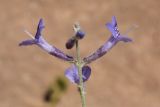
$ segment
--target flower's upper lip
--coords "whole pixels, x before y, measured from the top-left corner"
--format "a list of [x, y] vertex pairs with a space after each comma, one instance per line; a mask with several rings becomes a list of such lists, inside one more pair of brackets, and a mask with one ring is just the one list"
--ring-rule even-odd
[[35, 37], [35, 39], [39, 39], [40, 35], [41, 37], [42, 28], [43, 30], [45, 26], [44, 23], [43, 19], [41, 18], [38, 25], [37, 30]]
[[118, 38], [116, 37], [120, 36], [120, 33], [118, 29], [117, 22], [115, 16], [112, 17], [112, 22], [107, 23], [106, 26], [112, 34], [114, 38]]
[[112, 34], [112, 36], [116, 42], [117, 41], [129, 42], [133, 41], [131, 39], [125, 36], [121, 35], [118, 29], [118, 27], [117, 22], [115, 16], [112, 17], [112, 22], [106, 24], [106, 26]]

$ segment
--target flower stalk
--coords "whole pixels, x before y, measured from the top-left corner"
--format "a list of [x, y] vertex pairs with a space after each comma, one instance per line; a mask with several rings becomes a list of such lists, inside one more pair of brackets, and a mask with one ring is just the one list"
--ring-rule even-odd
[[83, 65], [84, 65], [81, 59], [80, 54], [78, 42], [78, 40], [76, 40], [76, 57], [77, 61], [76, 65], [78, 69], [79, 81], [78, 87], [80, 92], [81, 99], [82, 105], [82, 107], [86, 107], [86, 102], [85, 93], [83, 80], [82, 69]]

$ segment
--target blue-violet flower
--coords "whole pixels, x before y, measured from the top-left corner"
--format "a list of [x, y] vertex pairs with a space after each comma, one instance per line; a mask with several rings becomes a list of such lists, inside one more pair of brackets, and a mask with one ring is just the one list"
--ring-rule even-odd
[[43, 37], [41, 33], [45, 26], [44, 27], [44, 23], [42, 19], [40, 19], [37, 29], [37, 31], [35, 37], [33, 37], [33, 39], [23, 41], [18, 45], [21, 46], [25, 46], [32, 45], [34, 44], [38, 46], [50, 54], [60, 59], [67, 61], [72, 61], [74, 60], [73, 57], [66, 54], [57, 48], [53, 46], [52, 46], [46, 42], [46, 41]]
[[97, 51], [87, 57], [86, 56], [83, 60], [85, 61], [83, 62], [90, 63], [95, 60], [101, 57], [105, 54], [114, 46], [120, 41], [126, 42], [130, 42], [133, 40], [125, 36], [121, 35], [118, 29], [117, 22], [115, 16], [112, 17], [112, 21], [111, 23], [107, 23], [106, 26], [112, 34], [108, 40], [108, 41], [105, 42], [104, 45], [103, 45], [98, 49], [97, 50]]

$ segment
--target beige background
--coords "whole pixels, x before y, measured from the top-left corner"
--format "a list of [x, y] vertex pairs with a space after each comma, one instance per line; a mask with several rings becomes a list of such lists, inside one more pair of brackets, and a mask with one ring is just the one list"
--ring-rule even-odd
[[[72, 35], [73, 35], [72, 26], [78, 20], [87, 34], [84, 40], [81, 41], [81, 55], [86, 56], [94, 51], [108, 39], [110, 32], [104, 27], [105, 23], [110, 21], [112, 16], [115, 15], [118, 21], [120, 31], [123, 33], [131, 26], [135, 24], [139, 26], [137, 29], [129, 33], [129, 37], [133, 38], [134, 42], [127, 44], [121, 42], [102, 58], [91, 64], [92, 70], [92, 74], [90, 80], [86, 83], [87, 95], [87, 107], [160, 107], [160, 68], [159, 64], [160, 56], [160, 0], [81, 0], [0, 0], [0, 107], [48, 107], [49, 105], [43, 101], [43, 95], [50, 83], [58, 76], [64, 75], [64, 70], [71, 65], [47, 54], [37, 47], [35, 46], [21, 48], [17, 45], [22, 40], [30, 38], [22, 31], [27, 28], [31, 33], [35, 33], [38, 21], [41, 17], [45, 20], [46, 27], [43, 33], [48, 42], [65, 51], [66, 53], [74, 55], [74, 51], [69, 51], [65, 49], [64, 45], [67, 39]], [[81, 107], [80, 100], [76, 87], [70, 83], [69, 90], [65, 93], [57, 107]]]

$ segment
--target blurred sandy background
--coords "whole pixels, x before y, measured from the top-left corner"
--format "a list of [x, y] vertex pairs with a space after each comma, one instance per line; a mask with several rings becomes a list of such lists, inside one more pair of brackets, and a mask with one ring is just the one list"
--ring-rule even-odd
[[[0, 107], [50, 107], [47, 103], [43, 101], [43, 96], [50, 83], [58, 76], [64, 75], [64, 70], [71, 65], [51, 56], [44, 52], [36, 46], [26, 47], [18, 47], [18, 43], [23, 40], [29, 38], [23, 31], [25, 28], [34, 34], [35, 33], [38, 21], [41, 17], [45, 20], [46, 27], [43, 33], [47, 41], [57, 47], [65, 51], [66, 53], [74, 55], [74, 51], [70, 51], [66, 50], [64, 44], [69, 37], [73, 35], [72, 25], [77, 21], [79, 21], [82, 27], [87, 34], [84, 40], [81, 41], [81, 55], [86, 56], [95, 50], [107, 40], [110, 34], [110, 32], [104, 27], [105, 23], [111, 21], [111, 16], [116, 15], [121, 33], [125, 33], [126, 29], [135, 24], [139, 26], [139, 28], [129, 33], [129, 37], [133, 38], [134, 42], [126, 44], [121, 42], [102, 58], [91, 64], [92, 70], [92, 74], [90, 80], [86, 83], [87, 93], [87, 107], [160, 107], [160, 30], [160, 0], [81, 0], [0, 0]], [[70, 83], [68, 91], [63, 96], [61, 100], [57, 105], [57, 107], [81, 107], [79, 94], [77, 92], [76, 86]]]

